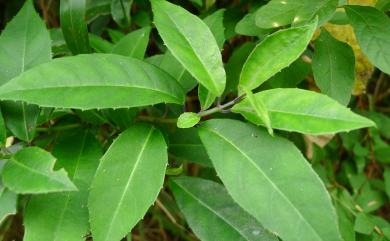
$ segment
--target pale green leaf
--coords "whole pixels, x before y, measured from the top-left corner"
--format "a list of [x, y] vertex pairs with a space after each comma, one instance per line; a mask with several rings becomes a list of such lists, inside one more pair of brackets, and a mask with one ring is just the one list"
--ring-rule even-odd
[[208, 121], [199, 128], [200, 137], [210, 157], [219, 177], [234, 200], [243, 208], [252, 215], [268, 229], [276, 234], [286, 241], [341, 241], [337, 223], [337, 218], [329, 196], [324, 185], [297, 148], [290, 142], [282, 138], [269, 135], [260, 128], [235, 120], [222, 119]]
[[154, 21], [159, 33], [169, 50], [196, 79], [210, 91], [214, 94], [218, 96], [222, 94], [225, 87], [226, 75], [223, 66], [221, 54], [215, 39], [212, 33], [206, 24], [200, 19], [186, 10], [176, 5], [170, 3], [164, 0], [152, 0], [152, 6], [154, 17]]
[[[49, 33], [46, 28], [44, 23], [34, 9], [33, 5], [31, 0], [25, 2], [23, 7], [2, 32], [0, 36], [0, 86], [6, 83], [23, 72], [37, 65], [50, 61], [51, 57], [51, 41]], [[29, 106], [22, 103], [6, 103], [2, 102], [2, 111], [6, 125], [13, 134], [20, 139], [26, 141], [31, 141], [34, 136], [36, 123], [40, 111], [38, 107], [34, 106]]]
[[197, 124], [200, 121], [201, 117], [196, 113], [190, 112], [186, 112], [182, 114], [181, 114], [178, 119], [177, 123], [177, 127], [182, 128], [190, 128]]
[[131, 32], [124, 37], [120, 39], [120, 41], [113, 47], [112, 52], [112, 53], [135, 58], [143, 60], [145, 53], [149, 40], [149, 36], [151, 29], [150, 27], [145, 27], [132, 32]]
[[89, 218], [87, 204], [89, 193], [89, 187], [100, 159], [101, 155], [101, 150], [100, 145], [94, 137], [86, 131], [82, 132], [78, 131], [75, 133], [67, 134], [62, 134], [55, 142], [53, 150], [53, 154], [58, 160], [56, 164], [56, 168], [63, 168], [69, 173], [69, 177], [77, 187], [79, 191], [75, 192], [66, 192], [32, 196], [25, 211], [24, 222], [25, 232], [24, 237], [24, 241], [34, 241], [38, 240], [43, 241], [84, 241], [89, 229]]
[[[375, 126], [374, 122], [366, 118], [356, 114], [336, 101], [324, 95], [311, 91], [293, 88], [275, 89], [268, 90], [255, 94], [255, 98], [260, 99], [268, 111], [271, 122], [271, 127], [277, 129], [315, 135], [328, 134], [357, 129], [366, 127]], [[255, 112], [247, 100], [243, 100], [232, 108], [234, 112], [242, 114], [245, 118], [254, 123], [263, 125], [262, 119], [258, 118]]]
[[[181, 86], [168, 74], [154, 66], [133, 58], [109, 54], [90, 54], [88, 55], [81, 55], [56, 59], [46, 64], [41, 65], [26, 72], [19, 76], [0, 88], [0, 99], [5, 100], [9, 100], [24, 101], [46, 107], [73, 108], [84, 109], [107, 108], [123, 108], [150, 105], [163, 102], [180, 104], [184, 102], [184, 94]], [[44, 82], [40, 81], [45, 78]]]
[[315, 80], [318, 87], [320, 88], [321, 92], [333, 98], [343, 105], [348, 105], [354, 85], [355, 79], [355, 59], [353, 49], [347, 44], [335, 39], [324, 29], [322, 29], [321, 34], [315, 43], [315, 52], [313, 58], [312, 67]]
[[368, 215], [364, 213], [359, 213], [356, 217], [354, 227], [354, 231], [358, 232], [356, 233], [361, 233], [366, 235], [370, 235], [373, 232], [374, 228], [375, 225], [370, 220]]
[[67, 172], [63, 169], [53, 170], [56, 159], [49, 153], [44, 150], [37, 147], [29, 147], [21, 150], [12, 156], [12, 157], [4, 166], [2, 173], [2, 180], [4, 185], [11, 190], [15, 192], [24, 194], [31, 193], [37, 194], [42, 193], [65, 191], [77, 191], [77, 188], [67, 176]]
[[353, 26], [356, 37], [363, 52], [373, 64], [385, 73], [390, 74], [390, 18], [384, 13], [375, 8], [366, 6], [345, 6], [345, 9], [351, 24]]
[[273, 235], [263, 228], [261, 224], [248, 214], [235, 203], [223, 186], [217, 183], [210, 181], [192, 177], [178, 177], [171, 180], [171, 184], [172, 190], [179, 207], [183, 213], [191, 228], [200, 239], [204, 241], [214, 241], [217, 236], [219, 240], [230, 241], [250, 240], [253, 241], [278, 241], [277, 237]]
[[318, 26], [319, 26], [328, 21], [334, 14], [338, 4], [338, 0], [272, 0], [257, 10], [255, 18], [257, 26], [261, 28], [275, 28], [291, 24], [296, 24], [309, 21], [317, 15], [319, 18]]
[[270, 35], [256, 46], [248, 58], [243, 67], [240, 77], [239, 85], [243, 88], [251, 90], [256, 88], [280, 71], [295, 61], [302, 53], [306, 48], [317, 26], [317, 20], [307, 25], [300, 27], [291, 28], [279, 31]]
[[74, 54], [89, 53], [90, 49], [88, 35], [88, 30], [87, 25], [85, 20], [86, 4], [86, 0], [60, 0], [60, 16], [61, 28], [66, 42], [68, 47], [72, 52]]
[[121, 134], [112, 144], [102, 159], [95, 176], [91, 187], [91, 191], [88, 204], [90, 213], [90, 220], [92, 231], [92, 236], [95, 241], [106, 241], [119, 240], [124, 237], [145, 214], [148, 209], [153, 203], [163, 185], [164, 176], [168, 158], [167, 153], [167, 147], [163, 136], [160, 131], [151, 126], [139, 124], [131, 127]]

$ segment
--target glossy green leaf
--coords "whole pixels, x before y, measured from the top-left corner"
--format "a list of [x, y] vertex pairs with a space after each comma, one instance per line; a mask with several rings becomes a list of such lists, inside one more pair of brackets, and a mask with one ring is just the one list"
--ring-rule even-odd
[[360, 47], [364, 53], [372, 63], [385, 73], [390, 74], [390, 18], [384, 13], [375, 8], [366, 6], [345, 6], [345, 9], [351, 24], [353, 28]]
[[169, 133], [169, 153], [176, 159], [174, 160], [194, 162], [206, 166], [212, 166], [209, 158], [204, 147], [201, 142], [196, 129], [195, 128], [181, 129], [176, 128], [173, 133]]
[[[45, 25], [34, 9], [33, 5], [31, 0], [28, 0], [22, 8], [2, 32], [0, 36], [0, 67], [0, 85], [3, 85], [26, 70], [43, 63], [50, 61], [51, 57], [51, 41], [49, 33], [46, 29]], [[31, 141], [34, 135], [36, 123], [39, 113], [39, 108], [21, 103], [6, 103], [2, 102], [2, 113], [4, 117], [6, 125], [13, 134], [20, 139], [26, 141]]]
[[312, 64], [313, 72], [316, 84], [320, 88], [321, 92], [331, 97], [344, 105], [348, 105], [354, 85], [355, 79], [355, 59], [353, 50], [349, 45], [334, 38], [324, 29], [322, 29], [321, 34], [315, 43], [315, 51]]
[[[225, 87], [226, 77], [223, 66], [221, 54], [215, 39], [212, 33], [206, 24], [199, 18], [180, 7], [163, 0], [152, 0], [152, 6], [154, 17], [154, 21], [159, 33], [169, 50], [196, 79], [211, 92], [215, 95], [221, 95]], [[191, 28], [187, 25], [191, 22]]]
[[70, 178], [78, 188], [78, 192], [66, 192], [32, 196], [25, 211], [24, 222], [25, 232], [24, 241], [34, 241], [38, 240], [43, 241], [84, 241], [89, 229], [89, 218], [87, 204], [89, 193], [89, 187], [100, 159], [101, 155], [101, 148], [99, 143], [92, 135], [85, 131], [80, 133], [78, 130], [76, 133], [63, 134], [59, 137], [54, 145], [53, 154], [58, 160], [56, 164], [56, 168], [64, 168], [68, 173]]
[[274, 28], [291, 24], [296, 24], [309, 21], [317, 15], [318, 15], [319, 19], [319, 25], [321, 25], [330, 19], [333, 15], [338, 5], [338, 0], [272, 0], [258, 10], [257, 10], [255, 18], [257, 26], [261, 28]]
[[194, 126], [199, 122], [201, 118], [197, 113], [190, 112], [186, 112], [182, 114], [181, 114], [178, 119], [177, 126], [180, 128], [190, 128]]
[[69, 48], [73, 54], [90, 53], [90, 50], [87, 25], [85, 21], [86, 0], [60, 0], [60, 15], [61, 27], [64, 37]]
[[17, 210], [17, 195], [11, 191], [1, 186], [1, 182], [0, 185], [0, 226], [4, 220], [10, 215], [12, 215], [16, 214]]
[[165, 169], [167, 165], [167, 147], [165, 143], [164, 138], [160, 131], [151, 126], [139, 124], [131, 127], [120, 135], [112, 144], [102, 159], [92, 183], [88, 206], [89, 206], [92, 235], [95, 241], [106, 241], [119, 240], [124, 237], [139, 220], [143, 217], [150, 206], [155, 200], [163, 184]]
[[317, 26], [317, 20], [307, 25], [301, 27], [291, 28], [285, 30], [281, 30], [275, 33], [270, 35], [259, 44], [252, 52], [245, 63], [242, 70], [239, 83], [241, 87], [251, 90], [256, 88], [259, 86], [271, 77], [295, 61], [302, 53], [306, 48]]
[[[255, 97], [261, 100], [268, 110], [272, 128], [277, 129], [315, 135], [328, 134], [357, 129], [366, 127], [375, 126], [374, 122], [364, 117], [357, 115], [347, 108], [343, 106], [336, 101], [324, 95], [311, 91], [293, 88], [287, 89], [273, 89], [257, 93]], [[264, 125], [260, 118], [258, 118], [250, 104], [247, 100], [243, 101], [235, 105], [232, 110], [237, 113], [241, 114], [250, 121], [256, 124]]]
[[130, 24], [130, 13], [133, 0], [111, 0], [111, 14], [115, 22], [120, 26], [124, 28], [128, 27]]
[[2, 177], [3, 183], [6, 187], [15, 192], [24, 194], [29, 193], [34, 193], [34, 194], [65, 191], [77, 191], [77, 188], [67, 176], [67, 172], [63, 169], [53, 170], [56, 159], [49, 153], [44, 150], [37, 147], [28, 147], [17, 152], [4, 166], [2, 173]]
[[149, 36], [151, 29], [150, 27], [145, 27], [138, 30], [131, 32], [124, 37], [113, 47], [112, 52], [112, 53], [131, 57], [143, 60], [149, 40]]
[[[180, 104], [184, 102], [184, 94], [181, 86], [168, 74], [152, 65], [146, 63], [136, 59], [117, 55], [105, 54], [89, 54], [56, 59], [49, 63], [41, 65], [26, 72], [14, 79], [9, 83], [0, 88], [0, 99], [5, 100], [17, 100], [35, 104], [46, 107], [73, 108], [81, 109], [120, 108], [143, 106], [164, 102]], [[39, 81], [45, 78], [45, 82]]]
[[341, 239], [338, 229], [336, 215], [329, 196], [324, 185], [300, 152], [291, 142], [279, 137], [272, 137], [260, 128], [236, 120], [220, 119], [207, 122], [199, 128], [200, 137], [207, 151], [218, 174], [232, 198], [243, 208], [252, 215], [268, 229], [287, 241], [340, 241]]
[[217, 183], [210, 181], [192, 177], [178, 177], [171, 180], [172, 191], [179, 206], [194, 233], [203, 241], [214, 241], [217, 236], [219, 240], [230, 241], [248, 240], [257, 241], [278, 241], [277, 237], [273, 235], [263, 228], [261, 224], [248, 214], [235, 203], [223, 186]]

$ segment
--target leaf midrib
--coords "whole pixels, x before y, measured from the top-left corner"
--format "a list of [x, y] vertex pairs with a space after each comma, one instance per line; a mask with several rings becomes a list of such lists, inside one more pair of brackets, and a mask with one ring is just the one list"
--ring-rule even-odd
[[252, 164], [255, 168], [255, 169], [259, 171], [269, 183], [273, 186], [275, 191], [280, 194], [281, 197], [286, 200], [286, 201], [298, 215], [303, 222], [311, 229], [317, 238], [321, 241], [326, 241], [322, 239], [314, 228], [311, 223], [307, 222], [300, 210], [296, 208], [293, 204], [278, 187], [260, 168], [252, 158], [251, 158], [232, 142], [229, 140], [224, 136], [213, 130], [208, 128], [204, 128], [204, 130], [209, 131], [207, 132], [213, 133], [219, 137], [224, 141], [229, 144], [241, 154], [244, 158], [248, 160], [250, 164]]
[[241, 230], [240, 230], [232, 223], [223, 216], [217, 212], [201, 199], [198, 198], [193, 194], [189, 191], [183, 186], [177, 182], [175, 182], [177, 185], [181, 187], [183, 191], [184, 191], [188, 194], [195, 200], [199, 202], [200, 204], [213, 213], [218, 217], [224, 221], [224, 222], [230, 226], [240, 234], [246, 240], [248, 240], [245, 235]]
[[153, 132], [154, 132], [154, 127], [151, 127], [148, 134], [145, 139], [144, 143], [141, 148], [129, 177], [121, 196], [119, 201], [116, 207], [111, 220], [109, 224], [108, 230], [106, 231], [106, 235], [104, 239], [104, 240], [109, 241], [110, 236], [113, 225], [114, 220], [115, 220], [121, 206], [122, 206], [123, 200], [127, 193], [134, 175], [135, 171], [137, 168], [142, 158], [141, 158], [151, 137]]
[[[189, 41], [181, 32], [182, 31], [178, 31], [179, 33], [190, 47], [190, 50], [196, 58], [202, 65], [203, 69], [204, 69], [208, 76], [207, 76], [211, 81], [211, 83], [214, 87], [216, 92], [217, 90], [217, 93], [219, 88], [211, 75], [209, 71], [206, 67], [207, 66], [192, 47], [191, 43]], [[164, 11], [164, 12], [167, 17], [168, 15], [168, 18], [173, 24], [176, 28], [176, 29], [181, 30], [175, 21], [173, 21], [170, 15], [165, 12], [165, 8]], [[184, 67], [184, 63], [181, 62], [179, 57], [178, 59]], [[172, 55], [174, 55], [176, 54], [172, 51], [171, 50]], [[205, 25], [207, 26], [206, 23]], [[160, 23], [161, 25], [161, 22]], [[212, 33], [211, 34], [212, 36]]]

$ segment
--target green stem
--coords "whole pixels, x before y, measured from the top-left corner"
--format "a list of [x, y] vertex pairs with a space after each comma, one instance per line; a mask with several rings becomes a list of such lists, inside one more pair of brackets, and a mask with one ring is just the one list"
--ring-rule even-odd
[[219, 105], [211, 109], [205, 111], [201, 111], [197, 114], [201, 117], [203, 117], [212, 114], [224, 111], [225, 109], [234, 105], [242, 100], [245, 96], [246, 95], [241, 95], [233, 100], [222, 105]]
[[68, 125], [55, 127], [43, 128], [36, 128], [36, 131], [39, 132], [45, 132], [60, 131], [73, 129], [77, 128], [81, 126], [80, 124], [72, 124]]

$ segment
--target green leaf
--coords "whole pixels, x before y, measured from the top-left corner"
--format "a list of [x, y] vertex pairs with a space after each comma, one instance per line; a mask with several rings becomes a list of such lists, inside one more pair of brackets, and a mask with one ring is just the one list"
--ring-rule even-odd
[[199, 84], [198, 87], [198, 98], [200, 103], [201, 109], [201, 110], [205, 110], [212, 106], [217, 96], [216, 96], [205, 88], [203, 85]]
[[244, 240], [261, 241], [278, 241], [277, 237], [273, 235], [263, 228], [260, 223], [256, 221], [253, 217], [248, 214], [235, 203], [223, 186], [217, 183], [210, 181], [192, 177], [182, 177], [170, 179], [172, 190], [178, 205], [195, 234], [203, 241], [214, 241], [217, 236], [219, 240], [230, 241]]
[[[0, 39], [0, 85], [3, 85], [26, 70], [43, 63], [50, 61], [51, 57], [51, 41], [50, 36], [43, 22], [35, 11], [31, 0], [25, 2], [23, 7], [2, 32]], [[6, 125], [15, 136], [24, 141], [31, 141], [34, 135], [36, 123], [39, 113], [39, 108], [20, 103], [2, 103], [2, 113], [4, 117]]]
[[204, 18], [203, 20], [209, 28], [212, 33], [214, 36], [218, 46], [221, 51], [222, 51], [225, 40], [225, 28], [223, 24], [223, 21], [225, 9], [220, 9]]
[[[212, 33], [206, 24], [199, 18], [180, 7], [163, 0], [152, 0], [152, 6], [154, 17], [154, 21], [159, 33], [169, 50], [196, 79], [213, 94], [218, 96], [222, 94], [225, 87], [226, 75], [223, 66], [221, 54], [215, 39]], [[187, 26], [190, 22], [192, 27]]]
[[32, 141], [35, 135], [35, 129], [40, 112], [40, 108], [35, 105], [29, 105], [25, 103], [22, 103], [10, 101], [3, 101], [1, 104], [1, 108], [7, 128], [17, 137], [22, 140], [30, 142]]
[[272, 137], [260, 128], [234, 120], [210, 120], [199, 128], [199, 135], [210, 157], [219, 177], [234, 200], [243, 208], [252, 215], [268, 229], [287, 241], [341, 241], [337, 225], [337, 218], [329, 196], [324, 185], [300, 152], [291, 142], [279, 137]]
[[60, 14], [61, 28], [64, 35], [65, 40], [69, 48], [73, 54], [89, 53], [90, 51], [87, 25], [85, 21], [86, 4], [86, 0], [60, 0]]
[[114, 20], [117, 24], [123, 28], [129, 27], [130, 23], [130, 13], [133, 0], [112, 0], [111, 3], [111, 14]]
[[256, 115], [256, 117], [260, 119], [267, 129], [269, 134], [272, 135], [273, 135], [273, 131], [271, 125], [271, 123], [268, 111], [264, 104], [260, 98], [256, 98], [250, 90], [245, 90], [246, 98], [250, 105]]
[[90, 45], [96, 52], [101, 53], [111, 53], [114, 46], [113, 44], [106, 40], [98, 36], [93, 34], [89, 34], [89, 37]]
[[177, 127], [182, 128], [190, 128], [194, 126], [199, 122], [201, 118], [197, 113], [190, 112], [186, 112], [182, 114], [178, 117]]
[[318, 15], [319, 19], [318, 25], [320, 26], [324, 23], [328, 21], [334, 14], [338, 4], [338, 0], [272, 0], [262, 7], [257, 10], [255, 20], [256, 18], [256, 25], [261, 28], [274, 28], [291, 24], [296, 24], [308, 21]]
[[4, 121], [3, 116], [1, 112], [1, 109], [0, 112], [0, 147], [6, 146], [5, 145], [7, 137], [7, 132]]
[[354, 226], [354, 230], [358, 233], [369, 235], [373, 232], [374, 228], [375, 225], [370, 220], [368, 215], [364, 213], [359, 213], [356, 217]]
[[[89, 54], [56, 59], [49, 63], [41, 65], [24, 73], [0, 88], [0, 99], [5, 100], [14, 100], [23, 101], [47, 107], [72, 108], [82, 109], [123, 108], [150, 105], [163, 102], [180, 104], [184, 102], [184, 94], [180, 85], [168, 74], [154, 66], [136, 59], [117, 55], [105, 54]], [[44, 82], [40, 81], [45, 78]]]
[[269, 33], [269, 30], [267, 29], [259, 28], [255, 23], [255, 18], [256, 14], [252, 12], [251, 12], [247, 14], [236, 24], [235, 29], [235, 31], [237, 34], [249, 36], [259, 36]]
[[131, 32], [124, 37], [113, 47], [112, 52], [112, 53], [135, 58], [143, 60], [149, 40], [149, 36], [151, 29], [150, 27], [145, 27], [132, 32]]
[[[315, 135], [328, 134], [357, 129], [366, 127], [375, 126], [375, 123], [368, 119], [354, 113], [334, 100], [324, 95], [311, 91], [293, 88], [287, 89], [275, 89], [267, 90], [253, 95], [262, 101], [268, 111], [271, 122], [271, 127], [277, 129]], [[262, 119], [258, 118], [248, 100], [244, 100], [236, 105], [231, 109], [234, 112], [242, 114], [245, 118], [254, 123], [263, 125]]]
[[232, 54], [227, 63], [225, 66], [227, 78], [225, 93], [228, 93], [237, 91], [237, 88], [239, 81], [240, 74], [243, 66], [250, 53], [252, 52], [256, 45], [252, 42], [247, 42], [242, 45], [236, 48], [235, 49]]
[[122, 38], [126, 36], [123, 32], [118, 30], [112, 29], [107, 29], [107, 32], [111, 40], [114, 44], [118, 43]]
[[86, 0], [86, 19], [90, 22], [99, 16], [103, 15], [107, 15], [110, 14], [110, 9], [112, 0]]
[[89, 193], [89, 187], [100, 159], [101, 155], [101, 148], [99, 142], [90, 134], [86, 131], [77, 133], [63, 134], [59, 137], [54, 145], [53, 154], [58, 160], [56, 164], [56, 168], [64, 168], [69, 174], [70, 178], [78, 188], [79, 192], [66, 192], [32, 196], [28, 203], [25, 213], [24, 220], [25, 234], [24, 241], [34, 241], [38, 240], [45, 241], [59, 240], [68, 241], [83, 241], [89, 229], [89, 218], [87, 204]]
[[181, 129], [175, 128], [175, 131], [173, 133], [169, 133], [169, 153], [174, 156], [175, 160], [184, 161], [188, 161], [197, 163], [206, 166], [212, 166], [209, 158], [204, 147], [201, 142], [196, 129], [194, 128], [185, 129]]
[[369, 60], [382, 71], [390, 75], [390, 20], [387, 15], [375, 8], [366, 6], [344, 6], [345, 9], [351, 24], [353, 28], [360, 47]]
[[131, 127], [120, 135], [113, 143], [103, 157], [97, 171], [92, 184], [89, 200], [90, 219], [92, 230], [92, 235], [95, 241], [106, 241], [119, 240], [124, 237], [139, 220], [143, 217], [150, 206], [155, 200], [163, 184], [165, 169], [167, 165], [167, 147], [165, 143], [164, 138], [160, 131], [151, 126], [139, 124]]
[[384, 175], [385, 189], [387, 195], [390, 199], [390, 168], [386, 168], [383, 175]]
[[14, 192], [24, 194], [31, 193], [35, 194], [64, 191], [77, 191], [77, 188], [68, 177], [67, 173], [64, 169], [54, 170], [53, 169], [56, 159], [49, 153], [44, 150], [37, 147], [28, 147], [17, 152], [4, 166], [2, 174], [2, 179], [5, 186]]
[[[222, 50], [225, 40], [225, 32], [224, 34], [225, 29], [223, 23], [223, 17], [225, 9], [221, 9], [208, 16], [203, 20], [207, 25], [210, 29], [214, 36], [217, 42], [219, 49]], [[201, 107], [202, 110], [208, 109], [214, 102], [217, 96], [211, 92], [205, 87], [203, 85], [199, 84], [198, 88], [198, 92], [199, 100]]]
[[0, 185], [0, 224], [2, 224], [2, 223], [8, 216], [16, 214], [17, 210], [17, 195], [11, 191], [1, 186], [1, 182]]
[[184, 89], [186, 93], [191, 90], [197, 85], [197, 81], [189, 73], [175, 57], [168, 51], [163, 55], [160, 63], [155, 65], [161, 68], [171, 75], [172, 76], [181, 84]]
[[252, 52], [245, 63], [242, 70], [239, 83], [241, 87], [251, 90], [255, 89], [271, 77], [295, 61], [302, 53], [306, 48], [317, 26], [317, 20], [307, 25], [301, 27], [291, 28], [279, 31], [270, 35], [259, 44], [256, 47]]
[[321, 34], [315, 43], [315, 52], [313, 58], [312, 67], [315, 80], [318, 87], [320, 88], [321, 92], [331, 97], [344, 105], [348, 105], [354, 85], [355, 79], [355, 59], [353, 50], [349, 45], [334, 38], [324, 29], [322, 29]]

